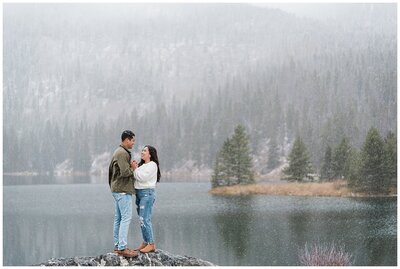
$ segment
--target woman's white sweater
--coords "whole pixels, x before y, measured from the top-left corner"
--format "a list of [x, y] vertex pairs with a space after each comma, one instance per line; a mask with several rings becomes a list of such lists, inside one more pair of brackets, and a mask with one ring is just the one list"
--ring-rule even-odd
[[150, 161], [150, 162], [142, 164], [141, 166], [135, 169], [134, 174], [135, 179], [134, 184], [135, 189], [140, 189], [155, 188], [157, 180], [157, 176], [158, 168], [156, 163], [152, 161]]

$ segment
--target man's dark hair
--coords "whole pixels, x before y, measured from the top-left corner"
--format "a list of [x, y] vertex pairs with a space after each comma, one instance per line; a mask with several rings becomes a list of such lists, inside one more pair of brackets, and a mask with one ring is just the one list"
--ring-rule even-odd
[[131, 139], [136, 136], [135, 135], [132, 131], [128, 130], [126, 130], [124, 131], [123, 132], [121, 136], [121, 141], [123, 141], [127, 138]]

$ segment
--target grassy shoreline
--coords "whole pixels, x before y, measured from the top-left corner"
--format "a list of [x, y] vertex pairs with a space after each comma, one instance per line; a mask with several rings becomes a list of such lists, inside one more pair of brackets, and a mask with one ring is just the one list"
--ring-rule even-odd
[[393, 189], [388, 195], [373, 195], [365, 193], [357, 193], [353, 192], [349, 189], [345, 180], [337, 180], [330, 182], [324, 182], [320, 183], [312, 182], [301, 183], [297, 182], [292, 182], [276, 184], [263, 184], [263, 183], [247, 185], [239, 185], [222, 187], [218, 187], [210, 190], [209, 193], [216, 195], [230, 196], [251, 195], [267, 195], [290, 196], [305, 196], [328, 197], [397, 197], [397, 190]]

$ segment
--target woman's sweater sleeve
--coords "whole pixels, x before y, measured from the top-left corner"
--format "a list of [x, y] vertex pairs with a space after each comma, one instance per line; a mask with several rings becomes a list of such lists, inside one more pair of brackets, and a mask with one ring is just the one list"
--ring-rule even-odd
[[134, 170], [134, 176], [137, 181], [142, 182], [152, 181], [154, 175], [157, 175], [157, 164], [153, 162], [152, 162], [147, 165], [143, 165]]

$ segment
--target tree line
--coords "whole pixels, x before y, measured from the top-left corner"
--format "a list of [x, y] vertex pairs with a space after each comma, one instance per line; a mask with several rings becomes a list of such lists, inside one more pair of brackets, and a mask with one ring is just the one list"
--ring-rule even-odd
[[[390, 132], [383, 139], [376, 128], [372, 127], [368, 132], [364, 142], [360, 150], [351, 146], [345, 137], [333, 150], [329, 144], [326, 148], [320, 171], [320, 180], [325, 181], [329, 181], [335, 179], [346, 179], [350, 187], [356, 191], [371, 193], [389, 193], [390, 187], [397, 186], [397, 139], [394, 133]], [[301, 138], [297, 137], [295, 141], [291, 152], [288, 158], [288, 167], [283, 171], [290, 180], [302, 181], [311, 173], [315, 171], [310, 161], [309, 152]]]
[[[338, 144], [345, 135], [354, 147], [361, 147], [369, 126], [376, 126], [381, 134], [396, 129], [397, 116], [396, 107], [396, 18], [389, 7], [387, 13], [374, 16], [374, 28], [369, 28], [370, 21], [359, 19], [356, 24], [342, 21], [346, 31], [339, 24], [300, 19], [276, 10], [262, 9], [248, 5], [199, 5], [194, 9], [187, 5], [178, 7], [164, 6], [165, 12], [157, 19], [147, 17], [146, 7], [132, 6], [116, 7], [104, 13], [96, 13], [75, 5], [59, 9], [51, 5], [31, 6], [10, 5], [5, 7], [4, 32], [4, 79], [3, 96], [4, 172], [32, 171], [37, 172], [52, 172], [55, 166], [69, 160], [76, 172], [88, 172], [93, 161], [100, 155], [112, 152], [119, 141], [119, 135], [125, 129], [133, 129], [137, 135], [138, 145], [152, 144], [158, 148], [163, 170], [179, 169], [190, 161], [200, 170], [212, 169], [217, 151], [239, 122], [248, 130], [250, 148], [259, 161], [255, 168], [257, 172], [264, 174], [281, 165], [281, 158], [288, 155], [287, 146], [299, 134], [310, 152], [310, 160], [314, 167], [320, 167], [326, 146]], [[176, 25], [180, 25], [181, 31], [176, 31]], [[375, 42], [378, 33], [380, 42]], [[113, 18], [111, 24], [106, 18]]]
[[[360, 150], [351, 146], [347, 138], [342, 138], [341, 142], [333, 148], [329, 144], [326, 148], [321, 168], [315, 170], [310, 160], [310, 153], [302, 139], [299, 135], [295, 140], [288, 158], [288, 165], [283, 171], [286, 176], [284, 179], [291, 181], [302, 181], [315, 180], [315, 175], [311, 174], [320, 172], [317, 176], [319, 181], [331, 181], [335, 179], [346, 179], [350, 188], [357, 192], [363, 192], [373, 194], [388, 194], [391, 187], [397, 187], [397, 139], [394, 133], [390, 132], [383, 139], [377, 129], [372, 127], [368, 132], [364, 142]], [[211, 179], [211, 183], [213, 188], [221, 186], [228, 186], [240, 184], [250, 184], [254, 183], [254, 172], [252, 168], [252, 159], [250, 153], [250, 149], [246, 132], [244, 126], [238, 125], [235, 130], [233, 135], [226, 139], [218, 153], [216, 159], [214, 166], [214, 173]]]

